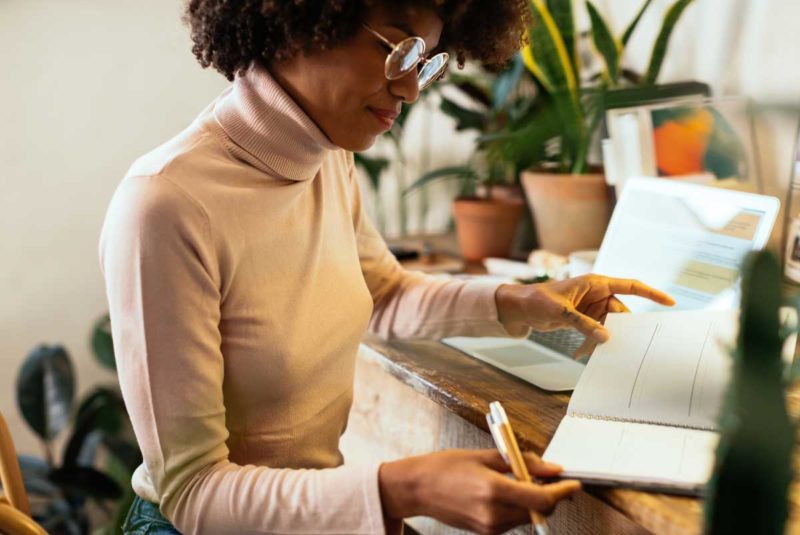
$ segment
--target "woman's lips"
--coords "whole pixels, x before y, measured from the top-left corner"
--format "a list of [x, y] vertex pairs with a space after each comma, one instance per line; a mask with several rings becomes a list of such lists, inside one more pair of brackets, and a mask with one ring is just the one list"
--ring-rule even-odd
[[395, 119], [399, 114], [399, 113], [393, 110], [390, 110], [378, 108], [368, 107], [368, 109], [375, 117], [384, 129], [389, 130], [392, 126]]

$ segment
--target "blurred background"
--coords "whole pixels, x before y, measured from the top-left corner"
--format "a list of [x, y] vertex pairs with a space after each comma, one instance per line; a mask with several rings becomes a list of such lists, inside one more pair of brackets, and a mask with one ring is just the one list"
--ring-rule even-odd
[[[0, 158], [3, 193], [0, 197], [0, 256], [5, 260], [0, 276], [0, 406], [21, 452], [42, 455], [38, 440], [21, 419], [15, 399], [15, 379], [25, 356], [40, 343], [64, 345], [74, 360], [78, 397], [99, 383], [115, 383], [114, 373], [101, 367], [91, 355], [90, 338], [93, 323], [107, 311], [97, 254], [99, 232], [110, 196], [134, 159], [182, 130], [228, 83], [219, 73], [202, 70], [193, 58], [187, 29], [181, 22], [183, 0], [3, 0], [0, 4], [0, 88], [2, 136]], [[795, 25], [800, 18], [800, 3], [795, 0], [696, 0], [686, 11], [674, 32], [659, 81], [696, 80], [710, 84], [715, 95], [745, 95], [756, 102], [755, 130], [765, 193], [784, 197], [790, 174], [800, 99], [800, 36]], [[363, 193], [386, 236], [447, 231], [455, 184], [437, 183], [423, 195], [401, 197], [401, 192], [428, 169], [463, 164], [469, 159], [475, 134], [454, 131], [454, 119], [441, 113], [438, 92], [413, 107], [404, 128], [402, 161], [393, 160], [382, 174], [377, 192], [364, 175]], [[623, 66], [640, 72], [646, 67], [655, 35], [672, 0], [655, 0], [627, 47]], [[628, 0], [597, 0], [611, 27], [620, 33], [640, 6]], [[370, 154], [393, 154], [383, 139]], [[584, 9], [576, 8], [580, 28], [590, 26]]]

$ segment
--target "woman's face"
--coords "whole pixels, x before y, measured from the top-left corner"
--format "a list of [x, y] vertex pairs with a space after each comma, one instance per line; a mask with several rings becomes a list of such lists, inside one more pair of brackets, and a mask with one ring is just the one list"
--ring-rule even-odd
[[[388, 51], [378, 38], [361, 27], [354, 37], [332, 49], [295, 57], [288, 61], [271, 65], [270, 70], [275, 78], [315, 122], [334, 144], [349, 151], [362, 151], [371, 146], [379, 135], [390, 128], [403, 103], [413, 103], [419, 96], [416, 68], [400, 79], [389, 80], [385, 77], [384, 66]], [[383, 3], [371, 10], [367, 22], [373, 29], [395, 44], [410, 36], [420, 36], [426, 43], [426, 57], [430, 57], [433, 49], [438, 45], [443, 23], [432, 9], [420, 6], [393, 6], [391, 10]]]

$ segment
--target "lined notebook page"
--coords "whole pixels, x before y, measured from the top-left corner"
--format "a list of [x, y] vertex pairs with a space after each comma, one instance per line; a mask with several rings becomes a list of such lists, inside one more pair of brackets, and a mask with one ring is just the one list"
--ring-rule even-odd
[[713, 466], [715, 449], [720, 436], [714, 432], [654, 425], [585, 419], [567, 416], [563, 420], [543, 456], [544, 460], [562, 465], [564, 469], [563, 477], [590, 478], [620, 482], [629, 482], [676, 485], [687, 487], [702, 486], [709, 479]]
[[736, 324], [736, 311], [677, 311], [633, 314], [612, 314], [607, 317], [606, 326], [611, 334], [610, 340], [597, 348], [579, 382], [570, 402], [568, 413], [590, 415], [620, 420], [655, 423], [704, 429], [714, 429], [732, 363], [727, 349], [733, 341]]

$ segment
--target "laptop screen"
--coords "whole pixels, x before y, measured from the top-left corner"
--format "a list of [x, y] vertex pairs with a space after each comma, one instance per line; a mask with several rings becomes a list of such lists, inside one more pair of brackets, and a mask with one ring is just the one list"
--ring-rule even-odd
[[[628, 181], [613, 214], [594, 268], [595, 273], [622, 278], [634, 278], [668, 293], [677, 301], [674, 309], [724, 309], [737, 305], [741, 263], [749, 251], [762, 248], [768, 240], [778, 211], [779, 201], [773, 197], [739, 192], [673, 180], [638, 178]], [[664, 307], [640, 298], [623, 296], [621, 300], [633, 311], [659, 310]]]

